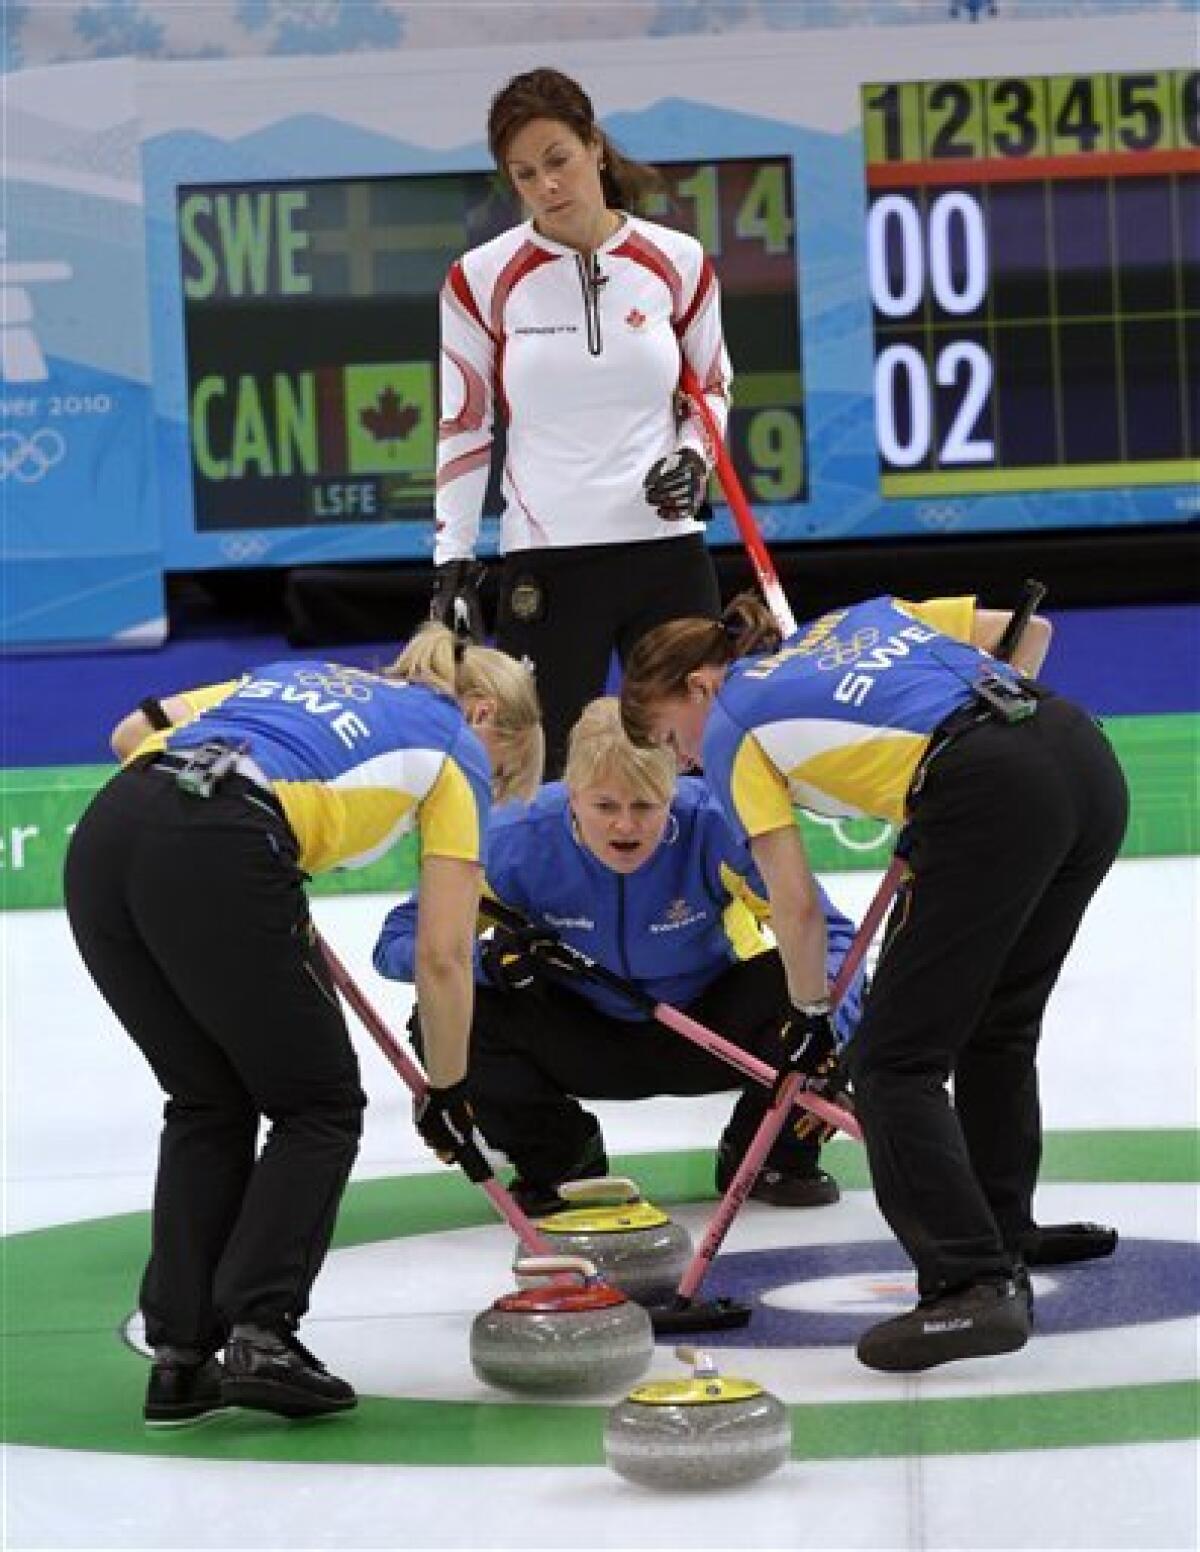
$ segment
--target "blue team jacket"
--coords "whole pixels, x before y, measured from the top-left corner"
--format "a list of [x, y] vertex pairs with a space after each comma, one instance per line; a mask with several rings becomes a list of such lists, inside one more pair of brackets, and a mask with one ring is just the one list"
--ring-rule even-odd
[[[486, 839], [486, 888], [491, 894], [636, 985], [655, 1000], [681, 1007], [694, 1000], [731, 965], [771, 948], [761, 923], [769, 911], [765, 887], [746, 845], [738, 841], [707, 785], [697, 777], [680, 779], [671, 807], [673, 819], [659, 848], [637, 872], [623, 876], [606, 867], [574, 836], [565, 784], [546, 784], [529, 805], [508, 805], [492, 814]], [[375, 969], [384, 977], [413, 982], [418, 902], [411, 896], [388, 913], [374, 952]], [[832, 980], [853, 938], [854, 926], [822, 893], [828, 930], [829, 973]], [[574, 989], [607, 1016], [630, 1021], [644, 1018], [644, 1012], [614, 992], [581, 980]], [[848, 1039], [860, 1017], [864, 978], [860, 970], [836, 1016], [839, 1039]], [[476, 980], [488, 984], [476, 955]]]

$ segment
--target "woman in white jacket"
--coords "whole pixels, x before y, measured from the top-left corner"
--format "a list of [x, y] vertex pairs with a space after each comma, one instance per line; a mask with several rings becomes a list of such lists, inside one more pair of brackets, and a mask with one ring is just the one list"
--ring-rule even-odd
[[487, 132], [497, 166], [519, 195], [529, 219], [463, 255], [451, 266], [442, 295], [441, 410], [437, 479], [434, 618], [478, 622], [476, 544], [497, 416], [505, 426], [498, 645], [535, 668], [547, 735], [548, 775], [559, 774], [569, 730], [585, 704], [604, 689], [612, 650], [623, 659], [646, 630], [679, 615], [716, 616], [720, 595], [702, 531], [710, 456], [700, 419], [677, 395], [682, 366], [689, 364], [721, 426], [728, 415], [730, 369], [722, 335], [718, 286], [712, 266], [695, 238], [629, 212], [657, 181], [657, 173], [622, 156], [596, 122], [591, 102], [576, 81], [545, 67], [513, 78], [492, 101]]

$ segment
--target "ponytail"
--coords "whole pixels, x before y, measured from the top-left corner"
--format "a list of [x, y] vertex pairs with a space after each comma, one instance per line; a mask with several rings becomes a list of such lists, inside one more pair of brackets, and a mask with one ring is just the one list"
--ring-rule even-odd
[[598, 124], [592, 102], [577, 80], [551, 67], [540, 67], [513, 77], [492, 99], [487, 120], [488, 145], [497, 167], [503, 172], [510, 141], [530, 122], [543, 119], [565, 124], [586, 146], [600, 145], [602, 188], [607, 206], [641, 212], [653, 196], [665, 192], [665, 181], [654, 167], [635, 161], [619, 150]]
[[644, 213], [657, 197], [665, 193], [666, 185], [661, 173], [651, 165], [633, 160], [617, 148], [606, 132], [598, 130], [602, 146], [601, 181], [606, 203], [609, 208], [621, 209], [635, 213]]
[[385, 677], [425, 685], [462, 703], [469, 699], [485, 699], [494, 703], [493, 739], [502, 752], [501, 771], [494, 773], [493, 790], [497, 804], [516, 798], [531, 799], [541, 780], [544, 761], [544, 742], [539, 702], [531, 672], [500, 650], [465, 642], [444, 625], [430, 621], [423, 625], [391, 666], [383, 671]]
[[670, 621], [652, 630], [637, 642], [626, 663], [620, 697], [621, 720], [630, 742], [643, 747], [651, 744], [654, 717], [662, 702], [685, 694], [689, 675], [703, 667], [723, 667], [744, 656], [776, 650], [783, 635], [766, 605], [752, 591], [737, 595], [717, 619], [688, 618]]
[[783, 633], [773, 614], [759, 595], [751, 590], [734, 596], [720, 617], [721, 628], [728, 636], [735, 649], [732, 654], [734, 658], [775, 651], [783, 642]]
[[384, 677], [424, 685], [452, 698], [457, 698], [457, 669], [456, 637], [448, 627], [433, 621], [423, 625], [391, 665], [383, 670]]

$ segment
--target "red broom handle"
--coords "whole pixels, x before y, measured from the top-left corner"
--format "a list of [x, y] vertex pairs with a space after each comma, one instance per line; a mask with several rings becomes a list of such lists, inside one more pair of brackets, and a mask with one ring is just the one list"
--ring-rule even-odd
[[715, 469], [761, 589], [785, 639], [796, 633], [797, 623], [787, 599], [736, 470], [729, 455], [721, 429], [692, 368], [684, 362], [680, 380], [682, 390], [698, 411], [715, 456]]

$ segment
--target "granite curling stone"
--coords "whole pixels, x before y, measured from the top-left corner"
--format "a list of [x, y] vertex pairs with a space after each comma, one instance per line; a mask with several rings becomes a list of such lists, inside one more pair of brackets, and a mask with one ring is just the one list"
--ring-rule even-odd
[[650, 1488], [697, 1490], [723, 1488], [754, 1481], [773, 1471], [789, 1459], [792, 1446], [790, 1414], [781, 1401], [753, 1381], [719, 1375], [709, 1354], [679, 1347], [676, 1355], [694, 1365], [691, 1377], [643, 1384], [609, 1411], [603, 1435], [606, 1463], [624, 1479]]
[[638, 1379], [648, 1369], [654, 1351], [652, 1327], [647, 1312], [597, 1276], [595, 1265], [580, 1257], [530, 1257], [516, 1263], [521, 1279], [534, 1284], [500, 1298], [473, 1321], [470, 1342], [471, 1363], [479, 1379], [494, 1387], [523, 1394], [581, 1396], [616, 1391]]
[[538, 1230], [557, 1254], [581, 1256], [594, 1263], [601, 1277], [636, 1302], [652, 1306], [671, 1300], [694, 1253], [689, 1233], [658, 1208], [643, 1199], [635, 1182], [622, 1176], [598, 1179], [562, 1183], [558, 1190], [566, 1205], [563, 1210], [538, 1219]]

